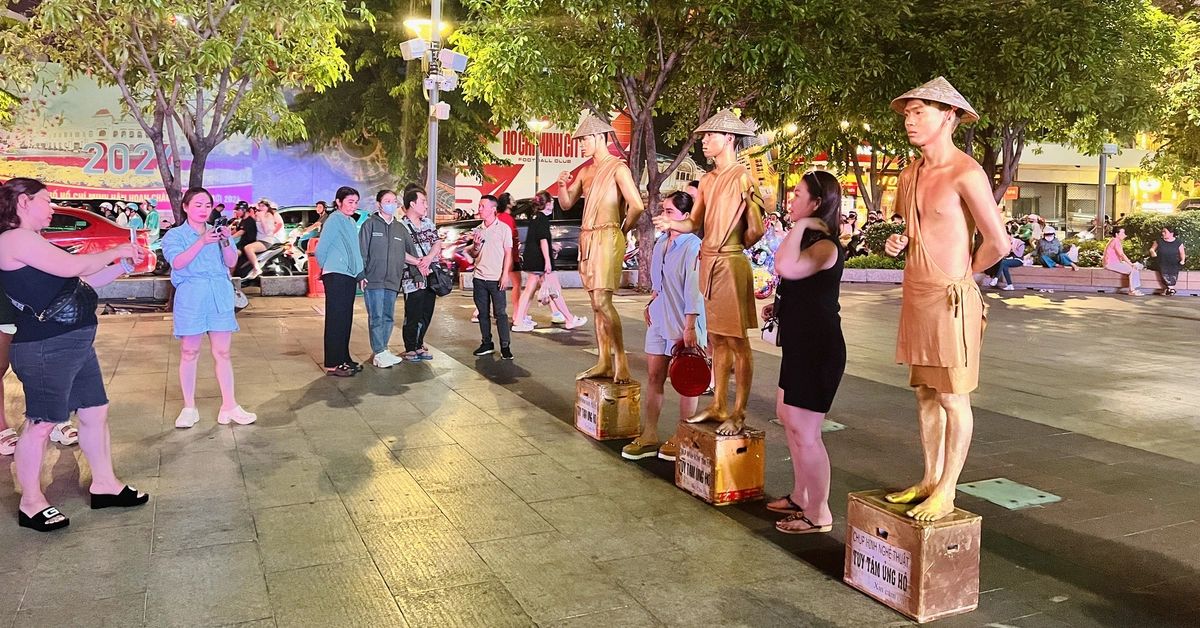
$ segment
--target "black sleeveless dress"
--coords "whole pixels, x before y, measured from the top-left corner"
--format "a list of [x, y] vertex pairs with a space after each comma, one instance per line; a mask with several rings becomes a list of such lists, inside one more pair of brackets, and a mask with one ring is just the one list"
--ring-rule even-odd
[[805, 279], [797, 280], [780, 279], [776, 315], [779, 321], [783, 357], [780, 368], [779, 387], [784, 391], [784, 404], [824, 414], [829, 411], [844, 373], [846, 362], [846, 348], [840, 324], [839, 305], [840, 284], [844, 265], [845, 253], [838, 240], [826, 237], [837, 246], [837, 260], [833, 266]]

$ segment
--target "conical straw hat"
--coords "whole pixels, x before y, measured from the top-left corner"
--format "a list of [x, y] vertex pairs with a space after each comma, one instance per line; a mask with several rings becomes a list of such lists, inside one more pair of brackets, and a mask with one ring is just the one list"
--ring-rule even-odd
[[940, 76], [894, 99], [891, 103], [891, 108], [900, 115], [904, 115], [904, 109], [910, 99], [918, 99], [946, 104], [956, 108], [962, 111], [961, 122], [968, 124], [975, 122], [979, 119], [979, 115], [961, 94], [943, 77]]
[[740, 119], [730, 109], [721, 109], [718, 113], [710, 118], [693, 132], [697, 134], [710, 132], [717, 133], [727, 133], [742, 136], [756, 136], [756, 129]]
[[609, 133], [616, 133], [616, 129], [607, 122], [600, 119], [589, 111], [585, 110], [582, 113], [576, 130], [573, 135], [573, 139], [579, 139], [586, 136]]

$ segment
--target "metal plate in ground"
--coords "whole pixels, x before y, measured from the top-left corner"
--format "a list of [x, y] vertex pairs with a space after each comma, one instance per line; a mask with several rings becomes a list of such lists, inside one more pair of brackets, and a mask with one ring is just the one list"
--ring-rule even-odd
[[1014, 482], [1006, 478], [996, 478], [975, 482], [966, 483], [958, 485], [957, 489], [963, 492], [988, 501], [1011, 510], [1016, 510], [1033, 506], [1057, 502], [1061, 501], [1061, 497], [1035, 488]]
[[[826, 419], [825, 419], [820, 430], [823, 432], [834, 432], [846, 429], [845, 425]], [[782, 426], [781, 421], [777, 418], [775, 419], [771, 419], [770, 422], [776, 425]]]

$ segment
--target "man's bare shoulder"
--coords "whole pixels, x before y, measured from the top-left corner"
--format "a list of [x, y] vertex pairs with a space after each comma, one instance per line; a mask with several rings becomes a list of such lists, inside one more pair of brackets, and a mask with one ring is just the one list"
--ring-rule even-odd
[[976, 160], [968, 154], [961, 150], [955, 150], [952, 157], [950, 164], [955, 173], [960, 175], [971, 176], [977, 175], [986, 177], [982, 168]]

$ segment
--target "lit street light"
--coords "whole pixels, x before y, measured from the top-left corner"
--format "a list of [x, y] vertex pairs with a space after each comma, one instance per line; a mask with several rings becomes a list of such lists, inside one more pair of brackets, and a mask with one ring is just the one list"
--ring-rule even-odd
[[[450, 30], [450, 24], [441, 20], [441, 0], [433, 0], [431, 4], [431, 19], [408, 19], [403, 24], [418, 37], [401, 43], [402, 56], [407, 61], [421, 59], [425, 70], [424, 91], [429, 102], [428, 155], [428, 177], [426, 192], [436, 213], [438, 157], [438, 122], [449, 118], [450, 104], [439, 102], [439, 91], [453, 91], [458, 85], [458, 73], [464, 71], [468, 60], [466, 56], [451, 50], [442, 48], [442, 35]], [[436, 31], [432, 26], [438, 24]]]
[[550, 125], [545, 119], [535, 119], [528, 120], [527, 125], [533, 133], [533, 141], [535, 148], [535, 195], [541, 191], [540, 184], [540, 141], [541, 133]]

